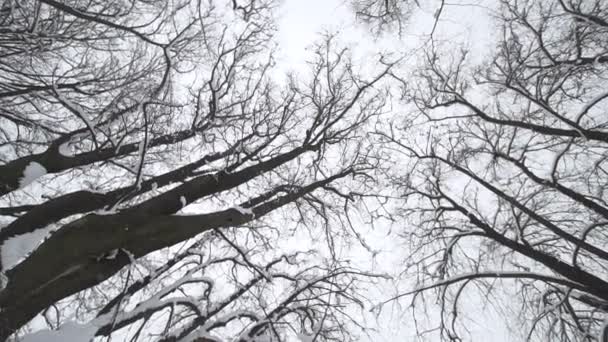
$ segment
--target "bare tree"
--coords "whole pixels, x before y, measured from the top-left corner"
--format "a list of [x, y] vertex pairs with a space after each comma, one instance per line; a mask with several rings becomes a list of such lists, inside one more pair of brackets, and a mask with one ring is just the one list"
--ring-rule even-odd
[[[340, 308], [350, 303], [358, 303], [358, 291], [352, 280], [353, 276], [374, 277], [343, 265], [323, 266], [306, 262], [312, 252], [281, 255], [261, 264], [254, 260], [268, 252], [263, 248], [250, 247], [246, 249], [236, 245], [237, 238], [218, 231], [218, 235], [211, 232], [166, 260], [159, 261], [159, 266], [150, 270], [151, 265], [131, 264], [120, 282], [124, 287], [116, 293], [114, 284], [103, 286], [98, 291], [104, 298], [88, 295], [85, 301], [64, 301], [65, 308], [58, 304], [44, 311], [44, 317], [55, 330], [38, 332], [31, 336], [49, 341], [55, 336], [78, 336], [82, 341], [96, 336], [108, 336], [116, 331], [115, 336], [124, 340], [153, 339], [161, 341], [195, 340], [204, 341], [232, 340], [237, 341], [268, 341], [281, 340], [286, 336], [305, 336], [322, 340], [351, 340], [350, 329], [344, 329], [347, 317]], [[96, 314], [86, 325], [52, 323], [62, 320], [61, 312], [82, 310], [91, 313], [94, 306]], [[147, 275], [134, 280], [139, 271]], [[118, 251], [113, 258], [127, 251]], [[105, 297], [114, 291], [115, 297]], [[125, 312], [124, 307], [133, 307]]]
[[363, 23], [369, 26], [373, 32], [378, 33], [396, 28], [400, 34], [403, 33], [407, 19], [413, 12], [416, 7], [420, 7], [420, 3], [416, 0], [350, 0], [355, 11], [357, 18]]
[[608, 130], [606, 79], [608, 75], [608, 4], [604, 1], [517, 1], [503, 0], [494, 14], [501, 27], [495, 52], [481, 67], [469, 62], [469, 54], [478, 52], [455, 49], [437, 44], [426, 50], [420, 67], [412, 78], [401, 77], [405, 98], [416, 106], [411, 116], [401, 118], [378, 132], [381, 141], [406, 157], [408, 167], [399, 162], [394, 180], [407, 203], [400, 212], [408, 227], [404, 233], [412, 248], [406, 273], [416, 279], [418, 287], [395, 298], [410, 297], [415, 304], [429, 291], [438, 297], [440, 305], [438, 324], [444, 340], [459, 340], [468, 327], [461, 322], [464, 292], [471, 291], [489, 301], [501, 290], [515, 292], [520, 299], [517, 303], [495, 302], [498, 307], [513, 309], [528, 328], [525, 334], [529, 340], [605, 341], [608, 335], [606, 327], [608, 304], [608, 256], [606, 228], [608, 224], [607, 182]]
[[[323, 265], [294, 264], [298, 254], [282, 254], [268, 242], [274, 232], [284, 234], [290, 228], [322, 227], [332, 248], [331, 237], [343, 227], [341, 209], [370, 187], [376, 162], [364, 128], [384, 110], [385, 92], [378, 84], [392, 66], [382, 61], [382, 70], [367, 79], [357, 74], [346, 49], [337, 48], [331, 36], [315, 47], [309, 76], [291, 77], [285, 85], [275, 84], [268, 74], [273, 67], [271, 1], [217, 3], [213, 1], [184, 2], [128, 1], [6, 1], [0, 9], [1, 123], [0, 186], [4, 227], [0, 232], [2, 290], [0, 294], [0, 340], [6, 340], [40, 313], [53, 331], [40, 332], [41, 336], [118, 336], [134, 340], [155, 337], [166, 342], [186, 337], [207, 342], [225, 337], [247, 340], [280, 340], [291, 334], [307, 334], [317, 341], [348, 340], [346, 303], [356, 303], [356, 281], [372, 277], [335, 260]], [[284, 294], [271, 299], [272, 287], [284, 289]], [[263, 254], [275, 251], [273, 259]], [[74, 320], [88, 324], [65, 323]]]

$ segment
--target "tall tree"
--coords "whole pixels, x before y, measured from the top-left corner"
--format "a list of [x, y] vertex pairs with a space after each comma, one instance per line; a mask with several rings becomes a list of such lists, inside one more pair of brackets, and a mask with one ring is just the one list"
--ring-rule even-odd
[[[458, 340], [466, 330], [466, 323], [459, 321], [465, 306], [462, 300], [468, 290], [491, 301], [495, 292], [503, 290], [519, 298], [519, 302], [495, 302], [501, 308], [513, 308], [527, 328], [523, 336], [531, 340], [572, 341], [605, 341], [608, 336], [606, 321], [608, 309], [608, 252], [607, 243], [608, 209], [607, 184], [608, 130], [606, 79], [608, 75], [608, 2], [596, 0], [517, 1], [502, 0], [493, 14], [500, 27], [494, 53], [479, 66], [469, 56], [480, 52], [456, 48], [441, 42], [427, 45], [419, 68], [411, 78], [400, 77], [405, 99], [416, 106], [411, 116], [400, 118], [391, 126], [378, 132], [381, 142], [402, 153], [408, 162], [398, 164], [394, 177], [400, 196], [409, 201], [399, 211], [408, 227], [404, 233], [412, 247], [407, 272], [417, 279], [417, 288], [395, 298], [409, 297], [415, 303], [430, 292], [436, 294], [441, 304], [437, 323], [445, 340]], [[484, 322], [473, 311], [468, 317]]]
[[[0, 231], [2, 289], [0, 293], [0, 341], [8, 339], [39, 314], [53, 330], [39, 332], [24, 339], [41, 340], [118, 336], [135, 341], [155, 335], [161, 341], [190, 340], [213, 341], [226, 337], [244, 341], [266, 341], [292, 334], [315, 340], [348, 340], [343, 304], [358, 303], [356, 282], [374, 278], [331, 258], [324, 264], [306, 265], [306, 253], [283, 253], [269, 242], [273, 235], [308, 226], [322, 227], [328, 239], [341, 228], [336, 203], [349, 203], [369, 185], [376, 162], [363, 129], [383, 111], [386, 93], [378, 84], [392, 66], [384, 63], [376, 74], [362, 78], [350, 62], [348, 50], [339, 48], [330, 36], [314, 47], [308, 75], [277, 83], [269, 76], [274, 64], [272, 53], [272, 1], [159, 1], [7, 1], [0, 8], [0, 78], [0, 159], [0, 190], [4, 227]], [[283, 217], [281, 225], [271, 218]]]

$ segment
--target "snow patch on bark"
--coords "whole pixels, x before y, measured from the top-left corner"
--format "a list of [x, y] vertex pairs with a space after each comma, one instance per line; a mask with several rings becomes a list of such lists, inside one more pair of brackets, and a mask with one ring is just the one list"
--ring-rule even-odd
[[102, 209], [100, 209], [94, 212], [94, 214], [101, 216], [109, 215], [113, 215], [118, 213], [118, 211], [114, 208], [109, 208], [105, 207]]
[[2, 271], [5, 272], [18, 264], [40, 245], [43, 240], [47, 237], [51, 230], [51, 226], [46, 228], [38, 229], [32, 232], [12, 237], [6, 240], [0, 249], [0, 255], [2, 263]]
[[23, 342], [63, 342], [70, 341], [87, 342], [93, 339], [99, 327], [93, 324], [80, 324], [73, 322], [69, 322], [60, 326], [58, 330], [42, 330], [25, 336], [20, 340]]
[[66, 157], [73, 157], [74, 155], [71, 143], [71, 140], [60, 145], [58, 149], [59, 154]]
[[240, 206], [238, 206], [232, 207], [241, 214], [246, 215], [254, 215], [254, 214], [251, 208], [244, 208]]
[[22, 188], [28, 185], [38, 178], [46, 174], [47, 170], [40, 163], [36, 162], [30, 162], [25, 168], [23, 172], [23, 177], [19, 179], [19, 188]]
[[105, 259], [110, 260], [111, 260], [115, 259], [118, 253], [118, 249], [112, 249], [105, 257]]

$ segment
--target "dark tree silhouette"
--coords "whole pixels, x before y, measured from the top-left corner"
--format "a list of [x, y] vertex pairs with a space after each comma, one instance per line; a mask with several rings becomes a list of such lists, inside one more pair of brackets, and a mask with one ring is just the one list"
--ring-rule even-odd
[[[344, 326], [349, 314], [341, 309], [347, 303], [358, 303], [356, 282], [374, 278], [335, 260], [324, 265], [305, 264], [310, 253], [282, 254], [268, 242], [274, 236], [305, 225], [323, 227], [331, 237], [335, 215], [342, 215], [335, 203], [352, 201], [370, 182], [375, 160], [363, 134], [367, 124], [381, 113], [386, 97], [378, 83], [391, 66], [385, 63], [378, 73], [367, 78], [357, 75], [346, 50], [338, 48], [330, 36], [315, 47], [308, 75], [279, 84], [272, 82], [272, 1], [217, 3], [213, 1], [5, 1], [0, 10], [0, 159], [0, 189], [4, 227], [0, 232], [2, 290], [0, 294], [0, 340], [5, 341], [40, 313], [52, 330], [37, 336], [118, 336], [135, 341], [155, 335], [164, 342], [188, 337], [200, 341], [214, 341], [221, 336], [250, 341], [301, 333], [323, 341], [348, 340], [350, 332]], [[284, 217], [280, 225], [270, 216]], [[65, 323], [74, 319], [88, 324]]]
[[[404, 233], [412, 249], [405, 274], [415, 279], [419, 287], [396, 298], [410, 297], [415, 304], [429, 292], [436, 294], [441, 303], [437, 323], [445, 340], [459, 340], [468, 327], [461, 321], [464, 292], [476, 290], [474, 295], [490, 302], [501, 289], [516, 294], [519, 301], [493, 303], [506, 311], [514, 309], [519, 320], [527, 329], [523, 333], [529, 340], [604, 341], [608, 335], [605, 323], [608, 306], [608, 254], [606, 229], [608, 225], [607, 181], [608, 129], [606, 78], [608, 74], [608, 4], [604, 1], [519, 1], [503, 0], [492, 14], [500, 25], [494, 53], [479, 66], [470, 61], [470, 55], [480, 51], [468, 51], [440, 41], [428, 44], [419, 67], [410, 77], [396, 76], [403, 86], [404, 98], [416, 107], [410, 116], [399, 118], [389, 127], [378, 132], [381, 142], [406, 157], [407, 167], [399, 162], [394, 178], [401, 197], [408, 200], [400, 212], [408, 227]], [[467, 315], [475, 321], [476, 312]]]

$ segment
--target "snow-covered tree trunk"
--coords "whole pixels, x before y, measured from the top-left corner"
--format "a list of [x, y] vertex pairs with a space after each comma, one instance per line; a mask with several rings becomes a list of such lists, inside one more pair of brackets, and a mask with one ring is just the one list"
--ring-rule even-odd
[[309, 69], [301, 80], [293, 77], [285, 84], [276, 84], [269, 75], [273, 64], [272, 1], [231, 2], [67, 1], [42, 0], [38, 1], [5, 1], [1, 13], [3, 62], [10, 72], [2, 73], [0, 93], [2, 144], [1, 148], [0, 189], [4, 227], [0, 231], [0, 341], [21, 332], [39, 313], [54, 330], [27, 335], [24, 340], [89, 339], [97, 335], [107, 336], [144, 322], [132, 338], [137, 339], [150, 318], [165, 320], [159, 340], [215, 340], [216, 331], [241, 324], [234, 337], [249, 342], [260, 336], [278, 336], [311, 333], [313, 326], [321, 338], [345, 338], [349, 333], [338, 322], [346, 317], [334, 308], [337, 296], [354, 303], [352, 279], [375, 277], [336, 263], [306, 266], [305, 254], [281, 253], [281, 249], [251, 242], [267, 241], [269, 225], [287, 231], [286, 223], [277, 224], [270, 217], [287, 212], [294, 222], [333, 220], [335, 202], [352, 201], [351, 190], [364, 189], [369, 181], [373, 150], [364, 146], [363, 129], [374, 121], [386, 103], [380, 82], [392, 66], [383, 62], [369, 77], [356, 74], [347, 52], [328, 37], [315, 46]]

